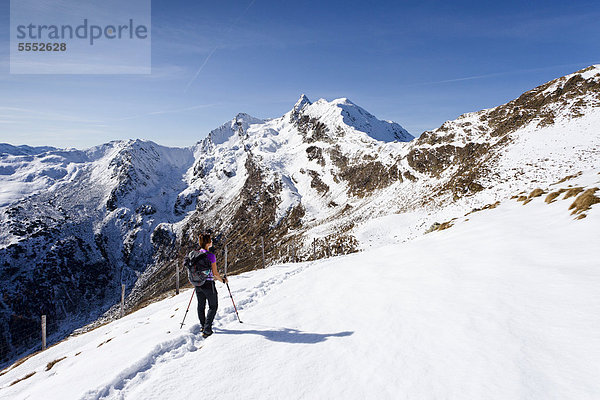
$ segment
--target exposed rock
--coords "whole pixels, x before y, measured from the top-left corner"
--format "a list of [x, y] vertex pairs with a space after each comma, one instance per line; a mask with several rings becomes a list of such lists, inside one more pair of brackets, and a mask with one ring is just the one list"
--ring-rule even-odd
[[325, 166], [325, 160], [323, 156], [323, 152], [321, 148], [316, 146], [310, 146], [306, 149], [307, 155], [309, 160], [316, 160], [319, 165], [324, 166]]
[[384, 188], [399, 180], [399, 173], [396, 166], [388, 167], [378, 161], [352, 165], [345, 168], [340, 175], [349, 185], [349, 193], [358, 197], [364, 197], [371, 193], [375, 190]]
[[307, 171], [311, 177], [311, 187], [315, 189], [320, 193], [324, 195], [325, 194], [329, 191], [329, 186], [322, 181], [318, 172], [311, 170]]

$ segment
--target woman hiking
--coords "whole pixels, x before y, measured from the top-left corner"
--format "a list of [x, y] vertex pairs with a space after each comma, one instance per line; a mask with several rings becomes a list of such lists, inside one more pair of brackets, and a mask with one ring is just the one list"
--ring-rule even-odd
[[[198, 315], [201, 326], [202, 335], [206, 338], [212, 334], [212, 324], [216, 314], [218, 306], [218, 296], [214, 279], [216, 279], [226, 284], [227, 279], [222, 277], [217, 269], [216, 262], [216, 256], [208, 251], [212, 246], [211, 234], [201, 234], [199, 238], [199, 242], [201, 249], [198, 251], [193, 251], [188, 255], [189, 263], [195, 266], [203, 272], [200, 279], [192, 279], [192, 275], [190, 275], [190, 281], [194, 284], [198, 303]], [[209, 307], [207, 314], [205, 316], [205, 307], [207, 300]]]

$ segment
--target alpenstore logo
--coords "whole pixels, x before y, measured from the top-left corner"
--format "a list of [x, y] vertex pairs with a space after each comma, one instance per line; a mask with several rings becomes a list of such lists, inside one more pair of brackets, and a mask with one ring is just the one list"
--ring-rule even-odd
[[15, 74], [151, 74], [151, 0], [11, 0], [10, 27], [10, 72]]

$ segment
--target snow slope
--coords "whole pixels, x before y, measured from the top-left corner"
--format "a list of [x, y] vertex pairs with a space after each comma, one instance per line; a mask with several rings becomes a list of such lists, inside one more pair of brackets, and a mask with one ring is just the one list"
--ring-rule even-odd
[[[544, 202], [545, 196], [534, 197], [527, 204], [508, 199], [495, 208], [458, 216], [451, 229], [427, 234], [407, 243], [383, 245], [360, 253], [307, 263], [279, 265], [233, 277], [230, 284], [244, 323], [238, 324], [225, 288], [218, 284], [220, 306], [215, 325], [217, 334], [206, 340], [199, 338], [194, 299], [184, 330], [178, 328], [190, 295], [189, 290], [82, 335], [72, 337], [2, 373], [0, 377], [0, 399], [170, 399], [211, 398], [310, 399], [314, 398], [385, 399], [597, 399], [600, 392], [600, 319], [600, 295], [600, 263], [597, 256], [597, 238], [600, 231], [600, 204], [593, 205], [586, 218], [576, 220], [569, 209], [573, 199], [560, 195], [553, 203]], [[600, 173], [589, 171], [552, 188], [600, 187]], [[375, 228], [371, 224], [361, 234], [372, 235]], [[49, 362], [65, 357], [46, 371]], [[10, 384], [34, 372], [28, 379]]]
[[56, 148], [48, 146], [33, 147], [25, 145], [15, 146], [5, 143], [0, 143], [0, 154], [21, 155], [34, 155], [54, 150], [58, 150]]

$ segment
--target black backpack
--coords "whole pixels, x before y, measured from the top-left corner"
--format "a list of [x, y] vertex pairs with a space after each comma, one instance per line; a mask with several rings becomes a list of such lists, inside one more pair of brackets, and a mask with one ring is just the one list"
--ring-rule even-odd
[[197, 286], [202, 286], [210, 275], [212, 271], [212, 267], [210, 261], [208, 260], [207, 253], [193, 250], [185, 257], [184, 264], [187, 269], [188, 273], [188, 278], [192, 285]]

